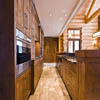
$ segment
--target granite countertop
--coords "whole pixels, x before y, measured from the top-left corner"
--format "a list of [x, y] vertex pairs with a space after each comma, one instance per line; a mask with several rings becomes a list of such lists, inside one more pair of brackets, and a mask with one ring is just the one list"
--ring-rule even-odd
[[68, 62], [69, 61], [73, 63], [77, 63], [77, 61], [76, 57], [70, 57], [66, 56], [68, 57], [64, 56], [64, 60], [65, 58]]
[[73, 63], [77, 63], [77, 62], [76, 58], [68, 58], [67, 60]]
[[56, 55], [59, 57], [66, 59], [68, 61], [69, 61], [73, 63], [77, 63], [77, 61], [76, 57], [73, 57], [65, 55]]
[[31, 62], [29, 61], [27, 62], [26, 62], [22, 64], [16, 65], [16, 78], [17, 78], [23, 74], [25, 72], [31, 67]]

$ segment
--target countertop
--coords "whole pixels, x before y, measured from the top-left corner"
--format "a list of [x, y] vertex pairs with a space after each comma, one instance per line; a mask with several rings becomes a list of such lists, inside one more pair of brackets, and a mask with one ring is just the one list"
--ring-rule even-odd
[[65, 55], [57, 55], [58, 57], [63, 58], [68, 61], [69, 61], [73, 63], [77, 63], [77, 61], [76, 57], [73, 57]]

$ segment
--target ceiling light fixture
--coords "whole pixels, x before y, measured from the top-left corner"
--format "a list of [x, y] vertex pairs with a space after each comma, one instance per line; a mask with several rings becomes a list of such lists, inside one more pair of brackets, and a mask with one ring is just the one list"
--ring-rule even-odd
[[67, 14], [65, 14], [65, 17], [67, 17]]
[[49, 16], [51, 17], [52, 15], [50, 12]]

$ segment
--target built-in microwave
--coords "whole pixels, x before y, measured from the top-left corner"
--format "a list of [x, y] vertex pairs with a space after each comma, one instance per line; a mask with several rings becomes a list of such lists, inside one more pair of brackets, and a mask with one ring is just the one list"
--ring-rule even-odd
[[29, 38], [23, 33], [17, 29], [16, 30], [16, 59], [17, 69], [20, 70], [18, 69], [23, 69], [24, 67], [24, 69], [29, 67], [30, 66], [31, 56], [31, 39]]

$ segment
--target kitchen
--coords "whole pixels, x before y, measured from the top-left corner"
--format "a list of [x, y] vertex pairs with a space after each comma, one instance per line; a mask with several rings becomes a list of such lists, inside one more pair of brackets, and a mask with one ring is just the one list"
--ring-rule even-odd
[[[64, 22], [61, 16], [59, 23], [53, 15], [49, 10], [49, 17], [43, 16], [42, 8], [46, 10], [45, 7], [39, 5], [37, 0], [11, 0], [11, 2], [2, 0], [0, 4], [0, 13], [1, 11], [0, 18], [0, 56], [0, 100], [28, 100], [31, 94], [33, 96], [37, 88], [43, 72], [44, 68], [44, 64], [50, 63], [52, 67], [52, 63], [56, 65], [56, 68], [68, 92], [71, 99], [74, 100], [98, 100], [100, 97], [100, 74], [99, 76], [100, 70], [100, 41], [100, 0], [80, 0], [81, 3], [80, 6], [75, 14], [72, 14], [70, 21], [63, 28], [59, 35], [56, 36], [53, 32], [57, 33], [60, 27], [56, 25], [60, 23], [60, 25]], [[66, 20], [69, 16], [65, 14], [64, 17]], [[52, 22], [51, 20], [53, 16], [54, 20]], [[56, 14], [61, 14], [60, 11]], [[45, 21], [43, 25], [44, 18], [45, 17]], [[65, 13], [63, 9], [62, 13]], [[51, 26], [48, 28], [49, 24]], [[51, 6], [54, 7], [54, 5]]]

